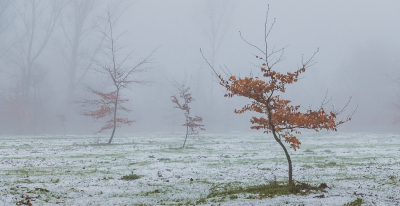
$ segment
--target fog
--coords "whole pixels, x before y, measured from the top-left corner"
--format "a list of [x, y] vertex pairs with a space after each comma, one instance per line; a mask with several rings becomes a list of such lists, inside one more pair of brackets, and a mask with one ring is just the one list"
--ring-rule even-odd
[[326, 109], [343, 107], [352, 98], [342, 118], [356, 110], [351, 121], [338, 128], [342, 132], [399, 132], [398, 125], [393, 123], [400, 112], [394, 105], [400, 101], [400, 50], [399, 3], [395, 1], [358, 1], [310, 1], [214, 0], [177, 0], [99, 1], [95, 0], [75, 1], [26, 1], [0, 0], [0, 135], [63, 134], [93, 134], [100, 130], [107, 120], [82, 115], [81, 101], [97, 97], [88, 91], [88, 87], [104, 92], [113, 92], [113, 82], [108, 76], [98, 70], [109, 62], [110, 41], [104, 36], [110, 32], [110, 20], [118, 49], [116, 59], [118, 65], [123, 62], [124, 67], [132, 68], [152, 54], [142, 67], [146, 71], [132, 73], [129, 77], [136, 81], [120, 91], [123, 97], [130, 100], [122, 104], [131, 112], [119, 111], [119, 115], [136, 121], [131, 125], [124, 125], [117, 129], [117, 133], [146, 132], [183, 132], [184, 114], [175, 108], [170, 96], [179, 94], [173, 82], [182, 82], [186, 79], [194, 100], [190, 105], [192, 114], [202, 117], [207, 133], [250, 131], [250, 117], [260, 115], [252, 112], [236, 115], [233, 111], [252, 101], [243, 97], [224, 98], [225, 90], [218, 83], [200, 52], [217, 68], [226, 66], [232, 74], [243, 77], [261, 72], [251, 64], [256, 62], [254, 55], [259, 55], [258, 51], [244, 42], [238, 32], [249, 42], [262, 47], [264, 42], [264, 24], [269, 5], [269, 24], [276, 21], [268, 39], [269, 44], [280, 48], [285, 47], [286, 60], [276, 65], [275, 69], [284, 72], [296, 70], [301, 63], [302, 57], [308, 58], [320, 48], [314, 59], [316, 63], [303, 74], [300, 81], [287, 87], [283, 97], [303, 106], [318, 109], [326, 94], [331, 100]]

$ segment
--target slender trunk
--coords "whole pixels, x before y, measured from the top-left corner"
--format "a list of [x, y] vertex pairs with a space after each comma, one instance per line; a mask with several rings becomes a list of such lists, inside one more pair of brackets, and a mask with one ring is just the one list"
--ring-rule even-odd
[[27, 70], [25, 82], [25, 88], [23, 89], [24, 93], [25, 102], [28, 106], [29, 102], [29, 92], [31, 77], [31, 73], [33, 61], [32, 54], [33, 43], [35, 35], [35, 31], [36, 27], [35, 28], [36, 16], [36, 4], [35, 0], [33, 0], [32, 5], [31, 28], [30, 35], [28, 39], [28, 43], [27, 60]]
[[282, 142], [278, 137], [276, 133], [275, 126], [272, 122], [272, 118], [271, 111], [270, 107], [266, 103], [268, 113], [269, 125], [270, 126], [274, 137], [276, 141], [277, 141], [284, 151], [288, 162], [289, 172], [289, 178], [288, 185], [290, 186], [294, 184], [292, 177], [292, 164], [290, 156], [286, 148]]
[[25, 85], [25, 92], [24, 90], [25, 94], [25, 103], [28, 105], [30, 101], [29, 96], [31, 83], [32, 69], [32, 65], [30, 61], [27, 66], [26, 80]]
[[108, 144], [111, 144], [112, 140], [113, 139], [116, 128], [116, 118], [117, 108], [119, 93], [119, 89], [117, 89], [116, 100], [115, 98], [114, 109], [113, 125], [113, 129], [112, 134], [108, 142]]
[[274, 130], [273, 133], [273, 134], [276, 141], [277, 141], [284, 151], [288, 162], [289, 170], [289, 178], [288, 185], [293, 185], [294, 183], [292, 177], [292, 164], [290, 156], [286, 148], [279, 138], [277, 136]]
[[186, 118], [186, 126], [187, 130], [186, 131], [186, 135], [182, 149], [183, 147], [184, 149], [185, 145], [188, 135], [188, 130], [189, 126], [188, 121], [189, 115], [189, 111], [187, 111]]

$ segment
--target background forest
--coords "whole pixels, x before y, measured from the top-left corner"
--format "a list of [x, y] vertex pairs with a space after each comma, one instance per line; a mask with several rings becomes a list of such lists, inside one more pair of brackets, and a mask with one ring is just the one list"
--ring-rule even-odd
[[121, 127], [117, 132], [171, 132], [184, 131], [182, 124], [184, 117], [171, 100], [171, 95], [178, 93], [172, 82], [186, 79], [195, 100], [192, 104], [193, 113], [202, 117], [207, 132], [251, 131], [249, 118], [255, 114], [249, 113], [236, 115], [233, 111], [249, 101], [244, 98], [227, 99], [223, 97], [224, 91], [213, 76], [212, 72], [199, 51], [200, 47], [205, 56], [213, 67], [226, 66], [233, 74], [244, 75], [259, 71], [249, 61], [253, 56], [251, 48], [240, 38], [239, 31], [255, 44], [262, 45], [265, 15], [269, 3], [271, 9], [269, 16], [278, 20], [268, 41], [277, 48], [285, 47], [286, 60], [276, 66], [285, 72], [296, 70], [302, 56], [312, 55], [316, 48], [320, 49], [314, 60], [318, 62], [310, 68], [305, 76], [295, 85], [288, 87], [285, 96], [298, 104], [318, 107], [327, 91], [333, 105], [344, 106], [352, 95], [350, 112], [359, 105], [351, 123], [342, 126], [339, 131], [399, 131], [397, 123], [400, 115], [400, 61], [398, 57], [400, 49], [400, 28], [398, 24], [400, 4], [393, 2], [364, 1], [361, 6], [356, 2], [341, 1], [321, 2], [244, 1], [179, 0], [169, 1], [152, 0], [144, 1], [101, 1], [97, 0], [49, 1], [24, 1], [0, 0], [0, 135], [55, 134], [94, 134], [105, 122], [82, 115], [80, 101], [96, 97], [88, 88], [103, 92], [112, 92], [113, 82], [99, 70], [103, 60], [109, 58], [109, 40], [106, 35], [112, 26], [118, 45], [119, 61], [127, 65], [137, 65], [146, 60], [143, 71], [134, 73], [130, 76], [136, 82], [120, 92], [124, 99], [129, 99], [124, 105], [129, 112], [120, 115], [135, 121], [129, 126]]

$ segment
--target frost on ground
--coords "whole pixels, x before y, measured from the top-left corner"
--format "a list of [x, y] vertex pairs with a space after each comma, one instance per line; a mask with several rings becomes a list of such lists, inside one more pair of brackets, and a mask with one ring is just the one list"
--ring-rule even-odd
[[368, 205], [398, 205], [400, 201], [400, 135], [388, 133], [325, 133], [305, 134], [298, 137], [302, 143], [299, 151], [290, 151], [294, 168], [294, 180], [302, 182], [317, 186], [325, 182], [329, 187], [322, 191], [304, 191], [303, 195], [282, 195], [278, 193], [269, 197], [241, 193], [233, 195], [219, 196], [208, 196], [216, 190], [223, 190], [227, 186], [244, 187], [267, 184], [275, 180], [282, 182], [287, 179], [287, 162], [282, 150], [272, 137], [264, 134], [245, 134], [239, 133], [202, 135], [195, 139], [188, 139], [190, 148], [180, 149], [184, 134], [148, 133], [116, 135], [112, 145], [100, 144], [107, 142], [109, 136], [69, 136], [65, 137], [45, 136], [33, 136], [27, 137], [13, 136], [0, 137], [0, 205], [30, 204], [37, 205], [203, 205], [343, 205], [360, 198]]

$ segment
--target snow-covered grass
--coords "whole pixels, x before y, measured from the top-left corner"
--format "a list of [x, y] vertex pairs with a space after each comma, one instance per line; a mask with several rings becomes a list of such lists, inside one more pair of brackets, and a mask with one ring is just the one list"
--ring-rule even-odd
[[287, 162], [282, 150], [272, 137], [265, 134], [253, 133], [207, 134], [188, 140], [189, 148], [181, 149], [184, 134], [150, 133], [116, 135], [111, 145], [106, 145], [109, 136], [6, 136], [0, 138], [0, 205], [12, 205], [30, 202], [35, 205], [194, 205], [343, 205], [361, 198], [367, 205], [395, 205], [400, 203], [400, 135], [388, 133], [309, 133], [298, 136], [302, 143], [300, 151], [290, 151], [294, 169], [294, 180], [317, 186], [325, 182], [329, 187], [322, 191], [315, 190], [303, 191], [299, 194], [281, 195], [278, 190], [274, 195], [266, 196], [241, 192], [229, 193], [231, 190], [269, 184], [275, 180], [283, 183], [287, 178]]

